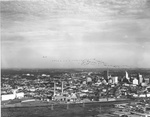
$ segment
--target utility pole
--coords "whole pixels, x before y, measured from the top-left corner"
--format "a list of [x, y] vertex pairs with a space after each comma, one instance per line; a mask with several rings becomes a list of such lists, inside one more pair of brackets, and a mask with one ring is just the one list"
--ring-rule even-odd
[[110, 85], [107, 85], [107, 95], [106, 93], [107, 97], [107, 102], [108, 100], [108, 93], [109, 95], [108, 90], [108, 86]]
[[100, 108], [100, 114], [101, 112], [101, 104], [100, 106], [99, 110]]
[[56, 85], [54, 80], [54, 97], [56, 94]]
[[51, 106], [51, 110], [54, 110], [53, 103]]
[[85, 103], [83, 101], [83, 107], [85, 107]]
[[69, 108], [69, 104], [67, 102], [67, 111]]

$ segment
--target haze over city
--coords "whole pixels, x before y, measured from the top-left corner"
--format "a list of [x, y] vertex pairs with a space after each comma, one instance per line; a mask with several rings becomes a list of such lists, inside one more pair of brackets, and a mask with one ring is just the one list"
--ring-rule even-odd
[[[25, 0], [27, 1], [1, 1], [1, 34], [2, 50], [1, 54], [2, 62], [2, 68], [83, 68], [81, 67], [91, 68], [106, 67], [102, 64], [89, 64], [84, 66], [79, 62], [74, 61], [76, 60], [93, 59], [100, 60], [112, 65], [116, 65], [120, 66], [125, 65], [136, 68], [150, 68], [150, 39], [149, 41], [150, 33], [150, 12], [150, 1], [148, 0], [78, 0], [60, 0], [62, 1], [54, 0], [36, 0], [38, 1], [30, 0], [31, 1]], [[56, 62], [55, 60], [61, 60], [60, 62]]]

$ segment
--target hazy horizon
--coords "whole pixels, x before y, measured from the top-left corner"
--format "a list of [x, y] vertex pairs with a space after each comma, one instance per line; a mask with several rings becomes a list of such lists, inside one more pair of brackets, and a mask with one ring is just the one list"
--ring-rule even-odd
[[150, 1], [148, 0], [101, 0], [54, 0], [34, 0], [16, 1], [1, 1], [1, 43], [2, 41], [1, 60], [2, 68], [46, 68], [70, 68], [68, 69], [75, 68], [119, 68], [123, 67], [128, 68], [150, 68], [150, 38], [149, 40], [150, 34]]

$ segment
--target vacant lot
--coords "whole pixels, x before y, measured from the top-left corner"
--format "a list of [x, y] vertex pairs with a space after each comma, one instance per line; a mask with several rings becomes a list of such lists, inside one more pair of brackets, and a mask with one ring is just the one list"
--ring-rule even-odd
[[51, 106], [32, 107], [18, 108], [2, 108], [2, 114], [1, 112], [2, 117], [93, 117], [101, 113], [108, 113], [112, 107], [107, 105], [108, 106], [103, 105], [101, 106], [97, 104], [89, 105], [85, 105], [79, 104], [77, 105], [68, 105], [70, 106], [64, 105], [54, 105], [53, 107], [53, 111]]

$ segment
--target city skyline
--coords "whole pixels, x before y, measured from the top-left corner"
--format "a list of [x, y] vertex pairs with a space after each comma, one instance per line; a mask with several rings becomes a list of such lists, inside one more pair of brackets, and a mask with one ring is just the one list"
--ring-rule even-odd
[[[123, 1], [113, 0], [109, 1], [109, 0], [62, 0], [61, 2], [57, 0], [43, 0], [39, 1], [29, 0], [31, 1], [25, 0], [27, 1], [1, 1], [1, 34], [2, 50], [1, 54], [2, 62], [2, 68], [80, 68], [84, 67], [89, 68], [105, 68], [104, 64], [92, 64], [84, 65], [80, 62], [76, 62], [75, 60], [89, 60], [93, 59], [102, 61], [110, 65], [122, 66], [125, 65], [135, 68], [150, 68], [150, 62], [149, 64], [150, 56], [150, 39], [149, 41], [150, 33], [150, 12], [149, 14], [150, 6], [150, 0], [132, 0], [134, 1], [127, 0]], [[57, 62], [54, 60], [60, 60], [64, 62]]]

